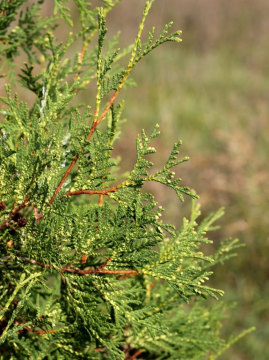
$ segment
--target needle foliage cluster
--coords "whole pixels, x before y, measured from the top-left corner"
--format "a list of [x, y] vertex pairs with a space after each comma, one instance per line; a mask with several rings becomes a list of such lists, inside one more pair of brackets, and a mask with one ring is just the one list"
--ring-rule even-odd
[[[206, 284], [214, 265], [232, 256], [239, 245], [237, 241], [229, 239], [223, 242], [214, 254], [205, 256], [200, 247], [210, 243], [207, 233], [215, 228], [214, 222], [222, 215], [222, 209], [199, 222], [200, 208], [194, 201], [190, 219], [183, 219], [180, 230], [162, 221], [162, 207], [157, 204], [153, 195], [143, 190], [146, 182], [156, 182], [173, 189], [180, 202], [185, 195], [196, 199], [196, 194], [186, 186], [182, 186], [172, 169], [187, 159], [178, 157], [181, 142], [174, 144], [167, 162], [157, 171], [147, 156], [156, 152], [151, 142], [160, 134], [157, 125], [148, 136], [143, 130], [136, 141], [137, 160], [128, 174], [121, 174], [119, 160], [112, 154], [119, 136], [124, 102], [117, 99], [124, 87], [133, 84], [130, 75], [135, 65], [157, 47], [166, 42], [181, 43], [180, 31], [171, 31], [172, 23], [167, 24], [161, 33], [155, 35], [154, 28], [147, 34], [143, 33], [144, 23], [154, 0], [146, 1], [136, 38], [130, 46], [122, 50], [118, 48], [118, 37], [107, 40], [106, 16], [120, 0], [102, 0], [99, 7], [94, 7], [86, 0], [74, 0], [72, 5], [80, 22], [79, 30], [72, 33], [73, 22], [70, 5], [63, 0], [54, 0], [54, 15], [45, 17], [42, 11], [43, 1], [7, 1], [1, 1], [0, 18], [0, 42], [1, 74], [6, 84], [6, 95], [1, 97], [0, 152], [0, 359], [154, 359], [216, 359], [235, 339], [223, 340], [220, 335], [221, 322], [227, 307], [221, 302], [208, 302], [207, 297], [219, 298], [223, 292]], [[88, 89], [91, 83], [95, 89], [95, 96], [90, 92], [89, 104], [77, 104], [77, 94]], [[30, 102], [20, 99], [11, 81], [18, 83], [32, 93]], [[59, 41], [56, 34], [59, 25], [67, 34], [65, 41]], [[22, 54], [27, 60], [19, 70], [16, 61]], [[79, 45], [82, 50], [74, 51]]]

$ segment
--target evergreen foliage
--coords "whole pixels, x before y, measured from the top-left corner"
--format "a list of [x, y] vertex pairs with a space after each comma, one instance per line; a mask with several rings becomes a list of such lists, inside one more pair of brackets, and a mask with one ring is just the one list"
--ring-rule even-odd
[[[40, 14], [43, 1], [32, 2], [3, 0], [0, 11], [0, 49], [2, 77], [19, 82], [33, 94], [33, 105], [21, 101], [10, 85], [6, 85], [6, 97], [1, 97], [0, 150], [0, 274], [0, 359], [178, 359], [216, 359], [237, 337], [225, 342], [220, 336], [220, 325], [226, 308], [222, 301], [213, 306], [203, 299], [209, 297], [218, 298], [223, 292], [204, 284], [212, 273], [211, 267], [234, 255], [234, 251], [239, 245], [237, 241], [229, 239], [221, 244], [219, 249], [214, 255], [205, 255], [201, 250], [201, 245], [211, 243], [206, 234], [215, 228], [214, 223], [222, 214], [222, 209], [198, 223], [197, 219], [200, 214], [199, 206], [194, 202], [190, 220], [184, 219], [180, 229], [162, 222], [161, 215], [163, 210], [143, 187], [146, 182], [155, 181], [173, 189], [180, 200], [186, 195], [196, 199], [196, 193], [181, 184], [172, 169], [187, 159], [178, 160], [180, 142], [176, 143], [162, 169], [155, 171], [147, 156], [156, 152], [151, 143], [159, 134], [158, 125], [149, 136], [143, 130], [136, 140], [137, 160], [132, 170], [124, 177], [118, 173], [118, 162], [113, 156], [114, 144], [120, 133], [121, 116], [124, 103], [116, 100], [124, 86], [133, 84], [129, 76], [136, 64], [158, 46], [166, 42], [180, 42], [180, 31], [169, 33], [172, 23], [167, 24], [159, 35], [155, 36], [153, 28], [142, 42], [143, 27], [154, 0], [147, 0], [135, 42], [124, 50], [117, 49], [117, 37], [106, 43], [106, 16], [120, 0], [103, 0], [101, 8], [95, 8], [86, 0], [73, 0], [80, 18], [80, 30], [76, 33], [69, 32], [66, 42], [59, 42], [54, 32], [61, 16], [69, 27], [73, 26], [70, 9], [64, 0], [54, 0], [54, 16], [45, 17]], [[96, 84], [96, 94], [93, 104], [75, 105], [74, 98], [92, 82]], [[16, 59], [22, 51], [27, 55], [27, 63], [17, 72]], [[82, 42], [82, 50], [70, 58], [70, 47]]]

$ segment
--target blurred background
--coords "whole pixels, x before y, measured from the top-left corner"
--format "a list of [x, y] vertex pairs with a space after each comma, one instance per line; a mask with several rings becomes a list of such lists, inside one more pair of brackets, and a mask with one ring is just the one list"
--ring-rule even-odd
[[[238, 237], [246, 246], [238, 250], [238, 256], [222, 266], [218, 266], [211, 281], [212, 285], [225, 290], [224, 300], [230, 304], [237, 303], [229, 313], [229, 318], [224, 322], [223, 334], [227, 336], [256, 325], [256, 331], [248, 335], [232, 346], [220, 359], [227, 360], [269, 360], [269, 286], [268, 282], [269, 268], [268, 250], [269, 240], [269, 39], [269, 0], [156, 0], [147, 21], [146, 31], [155, 25], [157, 34], [167, 22], [174, 20], [174, 30], [183, 29], [182, 44], [166, 44], [155, 50], [139, 64], [132, 75], [138, 87], [125, 89], [123, 96], [126, 100], [124, 115], [126, 119], [121, 139], [116, 143], [116, 154], [120, 156], [123, 170], [130, 170], [135, 160], [135, 137], [143, 127], [149, 133], [156, 123], [160, 124], [161, 136], [154, 142], [158, 152], [152, 158], [158, 169], [166, 160], [175, 141], [182, 139], [182, 157], [190, 155], [190, 161], [179, 166], [177, 172], [183, 184], [195, 189], [199, 196], [204, 216], [224, 205], [226, 213], [220, 222], [221, 228], [211, 235], [215, 248], [221, 240], [229, 236]], [[120, 47], [127, 45], [135, 39], [145, 0], [123, 0], [108, 16], [109, 36], [113, 36], [121, 28]], [[150, 189], [165, 209], [165, 221], [181, 226], [182, 216], [189, 216], [191, 200], [187, 198], [183, 204], [179, 203], [173, 192], [153, 184]], [[80, 103], [93, 104], [91, 92], [82, 92], [78, 95]], [[31, 103], [31, 94], [17, 86], [20, 98]], [[52, 2], [44, 2], [44, 15], [52, 15]], [[60, 27], [58, 33], [60, 40], [67, 35]], [[93, 4], [101, 5], [101, 0], [92, 0]], [[18, 65], [26, 59], [22, 56]], [[81, 51], [79, 43], [76, 51]]]
[[[215, 243], [229, 236], [238, 237], [246, 246], [238, 250], [238, 256], [216, 269], [212, 281], [215, 286], [225, 290], [225, 302], [236, 303], [224, 325], [223, 333], [229, 335], [254, 325], [256, 330], [232, 346], [221, 358], [232, 360], [269, 360], [269, 286], [268, 282], [269, 268], [269, 164], [269, 0], [156, 0], [147, 21], [148, 30], [155, 24], [157, 33], [170, 20], [174, 20], [174, 28], [183, 30], [181, 45], [165, 44], [156, 50], [137, 66], [133, 76], [138, 85], [137, 89], [127, 89], [125, 113], [126, 121], [122, 137], [117, 146], [124, 168], [129, 169], [134, 161], [135, 136], [143, 128], [150, 132], [156, 122], [160, 124], [161, 136], [155, 144], [158, 152], [152, 159], [158, 168], [165, 161], [174, 141], [182, 139], [182, 156], [189, 155], [190, 161], [179, 166], [177, 172], [183, 183], [195, 189], [199, 195], [204, 216], [222, 206], [226, 209], [224, 218], [220, 222], [222, 228], [211, 235]], [[120, 44], [128, 44], [135, 36], [145, 0], [123, 0], [108, 18], [108, 26], [113, 33], [121, 28]], [[186, 198], [184, 204], [179, 204], [173, 193], [161, 187], [152, 186], [151, 190], [166, 210], [166, 220], [180, 226], [183, 215], [189, 216], [190, 199]]]

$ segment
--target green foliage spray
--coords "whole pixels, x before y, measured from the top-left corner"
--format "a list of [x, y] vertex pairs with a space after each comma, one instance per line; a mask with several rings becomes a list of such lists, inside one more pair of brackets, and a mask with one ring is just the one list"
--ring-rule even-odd
[[[58, 42], [55, 32], [58, 25], [65, 29], [73, 26], [70, 9], [64, 0], [50, 1], [54, 6], [54, 15], [46, 18], [42, 12], [42, 1], [2, 0], [0, 11], [0, 37], [1, 75], [6, 81], [6, 96], [1, 97], [0, 143], [0, 359], [107, 359], [111, 360], [152, 359], [215, 359], [237, 338], [224, 341], [220, 336], [220, 323], [226, 308], [222, 302], [210, 304], [205, 298], [222, 296], [222, 291], [206, 285], [212, 266], [232, 256], [232, 251], [239, 246], [236, 240], [226, 240], [212, 256], [203, 255], [200, 244], [208, 244], [207, 232], [215, 228], [213, 224], [222, 214], [222, 210], [209, 216], [199, 224], [196, 220], [200, 213], [198, 205], [194, 202], [190, 220], [184, 219], [180, 230], [162, 222], [162, 209], [151, 194], [143, 190], [145, 182], [157, 182], [173, 189], [180, 201], [185, 194], [195, 199], [196, 194], [187, 187], [181, 186], [172, 169], [187, 159], [178, 159], [180, 142], [175, 144], [167, 161], [160, 170], [154, 172], [153, 163], [146, 158], [155, 151], [150, 142], [160, 134], [157, 125], [149, 136], [143, 130], [136, 143], [137, 159], [132, 170], [126, 175], [120, 174], [119, 166], [112, 153], [118, 135], [124, 102], [117, 99], [124, 87], [131, 83], [130, 74], [135, 66], [154, 49], [165, 42], [180, 43], [180, 31], [171, 32], [172, 23], [167, 24], [159, 35], [155, 35], [154, 28], [146, 35], [142, 33], [153, 0], [146, 1], [142, 17], [134, 43], [122, 50], [117, 48], [117, 36], [107, 42], [106, 16], [120, 0], [99, 0], [101, 7], [94, 7], [86, 0], [74, 0], [72, 5], [79, 14], [80, 27], [75, 33], [70, 32], [64, 42]], [[79, 92], [87, 88], [91, 82], [96, 90], [92, 104], [78, 105], [75, 100]], [[14, 80], [32, 92], [32, 104], [21, 101], [12, 86]], [[16, 60], [21, 53], [27, 59], [23, 67], [17, 72]], [[79, 44], [82, 49], [78, 52], [70, 51]]]

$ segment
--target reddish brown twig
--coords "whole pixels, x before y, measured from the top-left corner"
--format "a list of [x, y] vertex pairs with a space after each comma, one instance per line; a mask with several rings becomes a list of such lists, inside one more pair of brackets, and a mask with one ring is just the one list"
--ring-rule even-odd
[[6, 247], [11, 248], [13, 245], [13, 240], [11, 239], [6, 243]]
[[[43, 267], [57, 270], [57, 269], [61, 271], [61, 272], [65, 272], [82, 275], [97, 274], [104, 274], [125, 275], [129, 275], [133, 276], [139, 274], [137, 270], [132, 270], [128, 269], [124, 270], [108, 270], [104, 269], [104, 267], [109, 260], [110, 259], [105, 260], [107, 261], [99, 267], [95, 269], [82, 269], [72, 268], [69, 266], [64, 267], [60, 267], [60, 268], [49, 264], [45, 264], [39, 261], [38, 261], [24, 257], [18, 257], [18, 258], [31, 264], [36, 265]], [[8, 258], [10, 257], [6, 257], [4, 258]]]
[[103, 205], [103, 200], [104, 194], [100, 194], [99, 197], [98, 205], [101, 206]]
[[85, 264], [87, 260], [88, 255], [86, 253], [82, 255], [80, 262], [81, 264]]
[[125, 275], [118, 278], [118, 280], [123, 280], [130, 277], [137, 275], [138, 274], [129, 273]]
[[133, 360], [137, 358], [143, 351], [144, 353], [144, 350], [139, 350], [134, 353], [136, 354], [132, 354], [134, 355], [128, 357], [126, 360]]
[[150, 285], [150, 289], [151, 291], [154, 287], [156, 283], [156, 280], [154, 280]]
[[49, 203], [51, 206], [55, 199], [55, 198], [61, 189], [67, 177], [68, 177], [76, 163], [79, 157], [79, 154], [76, 154], [73, 159], [71, 163], [67, 169], [59, 183], [54, 192], [49, 202]]
[[25, 326], [24, 325], [23, 330], [25, 330], [29, 332], [36, 333], [34, 334], [41, 335], [55, 333], [58, 331], [56, 330], [36, 330]]
[[78, 159], [79, 155], [77, 154], [76, 154], [73, 159], [59, 183], [52, 196], [49, 202], [50, 206], [53, 203], [56, 196], [62, 187], [66, 179], [69, 175], [72, 169], [76, 163]]
[[89, 141], [96, 128], [105, 116], [115, 101], [125, 81], [127, 77], [125, 75], [122, 79], [120, 84], [119, 85], [117, 90], [115, 90], [115, 91], [107, 105], [101, 114], [96, 121], [94, 121], [91, 127], [87, 137], [87, 141]]
[[113, 274], [117, 275], [128, 274], [132, 276], [140, 274], [135, 270], [110, 270], [102, 269], [96, 268], [98, 269], [89, 269], [87, 270], [75, 269], [67, 267], [63, 267], [59, 269], [62, 270], [60, 271], [66, 272], [83, 275], [94, 274]]
[[103, 195], [108, 195], [109, 193], [117, 191], [120, 188], [117, 186], [115, 186], [108, 189], [100, 190], [79, 190], [71, 192], [71, 191], [66, 193], [66, 194], [64, 195], [69, 196], [84, 194], [92, 195], [96, 194]]
[[6, 204], [2, 201], [0, 201], [0, 211], [4, 211], [6, 207]]
[[103, 269], [108, 263], [112, 258], [112, 256], [109, 256], [105, 261], [104, 263], [100, 265], [97, 269]]

